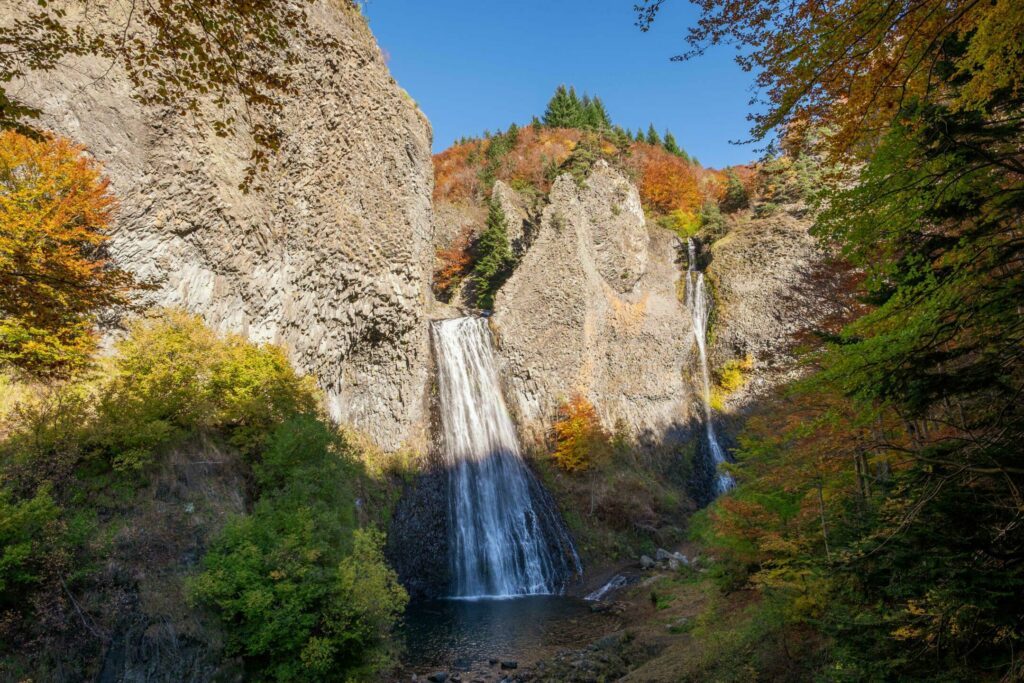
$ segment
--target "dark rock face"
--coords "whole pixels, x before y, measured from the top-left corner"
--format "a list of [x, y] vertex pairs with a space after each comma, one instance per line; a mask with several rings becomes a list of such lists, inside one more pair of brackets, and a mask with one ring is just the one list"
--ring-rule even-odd
[[452, 579], [449, 555], [449, 526], [448, 477], [443, 468], [435, 467], [408, 484], [394, 511], [388, 532], [386, 554], [389, 562], [397, 573], [400, 581], [413, 599], [427, 599], [440, 597], [449, 594]]

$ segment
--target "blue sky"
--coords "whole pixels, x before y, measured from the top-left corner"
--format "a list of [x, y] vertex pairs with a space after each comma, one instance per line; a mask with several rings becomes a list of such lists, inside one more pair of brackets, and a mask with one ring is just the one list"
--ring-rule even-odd
[[514, 2], [482, 0], [367, 0], [363, 9], [398, 82], [415, 98], [434, 126], [434, 152], [443, 150], [459, 137], [506, 128], [511, 122], [527, 123], [534, 114], [540, 115], [557, 84], [564, 83], [602, 97], [614, 121], [632, 130], [652, 122], [660, 129], [670, 128], [682, 146], [707, 166], [719, 167], [755, 159], [757, 145], [732, 145], [729, 141], [747, 138], [752, 78], [734, 63], [732, 47], [722, 47], [690, 62], [672, 63], [668, 58], [684, 50], [685, 29], [696, 15], [686, 0], [668, 2], [651, 31], [643, 34], [636, 26], [632, 0], [518, 0]]

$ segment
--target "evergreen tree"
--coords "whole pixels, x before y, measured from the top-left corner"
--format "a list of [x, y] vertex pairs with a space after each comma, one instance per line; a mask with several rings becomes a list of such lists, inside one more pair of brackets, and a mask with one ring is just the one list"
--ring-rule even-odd
[[531, 123], [531, 127], [536, 130], [541, 128], [544, 124], [542, 122], [536, 115], [532, 117]]
[[661, 140], [659, 135], [654, 127], [652, 122], [649, 126], [646, 137], [646, 143], [657, 146], [661, 146]]
[[725, 194], [721, 202], [721, 210], [727, 213], [732, 213], [740, 209], [747, 208], [749, 204], [749, 199], [747, 191], [743, 184], [735, 172], [730, 169], [727, 174]]
[[548, 104], [543, 117], [543, 124], [550, 127], [571, 127], [574, 114], [573, 102], [565, 85], [559, 85]]
[[682, 150], [678, 145], [674, 136], [670, 131], [666, 129], [663, 145], [665, 150], [674, 155], [682, 156]]
[[646, 139], [642, 131], [642, 129], [638, 128], [635, 135], [635, 141], [638, 142], [644, 142], [647, 140]]
[[583, 104], [576, 92], [574, 86], [570, 86], [569, 91], [569, 119], [567, 127], [574, 128], [582, 127], [584, 120], [584, 111]]
[[499, 288], [511, 274], [514, 263], [507, 232], [507, 219], [499, 203], [493, 199], [489, 203], [489, 210], [485, 229], [481, 234], [476, 245], [477, 259], [471, 276], [474, 289], [475, 303], [480, 309], [493, 309], [494, 298]]
[[590, 117], [594, 123], [594, 128], [600, 130], [606, 130], [611, 128], [612, 123], [605, 107], [601, 99], [595, 96], [591, 102], [590, 108], [591, 112]]

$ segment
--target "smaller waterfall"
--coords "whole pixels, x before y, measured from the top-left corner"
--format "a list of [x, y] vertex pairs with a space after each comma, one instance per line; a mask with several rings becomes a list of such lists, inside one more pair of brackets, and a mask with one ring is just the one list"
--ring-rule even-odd
[[[687, 307], [692, 316], [695, 339], [699, 354], [702, 381], [706, 439], [713, 463], [716, 469], [726, 461], [725, 454], [718, 441], [714, 427], [711, 406], [711, 384], [707, 359], [706, 336], [710, 311], [704, 278], [704, 274], [696, 270], [696, 249], [692, 239], [687, 239], [688, 262], [685, 298]], [[734, 487], [735, 483], [731, 475], [718, 471], [715, 482], [716, 496]]]
[[515, 427], [510, 417], [499, 385], [487, 323], [484, 319], [468, 317], [437, 322], [432, 327], [437, 360], [443, 447], [449, 474], [450, 548], [454, 585], [453, 597], [500, 597], [561, 593], [569, 577], [582, 571], [574, 546], [554, 508], [522, 459]]

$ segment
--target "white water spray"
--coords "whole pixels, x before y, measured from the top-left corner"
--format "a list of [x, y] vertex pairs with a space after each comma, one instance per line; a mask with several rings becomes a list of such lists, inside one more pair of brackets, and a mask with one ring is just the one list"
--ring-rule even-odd
[[516, 432], [500, 389], [486, 320], [469, 317], [435, 322], [432, 328], [437, 360], [443, 445], [449, 476], [450, 533], [454, 597], [471, 598], [561, 593], [569, 577], [582, 571], [571, 540], [522, 459]]
[[[718, 442], [714, 426], [710, 402], [711, 398], [711, 385], [707, 359], [706, 338], [708, 321], [710, 312], [703, 273], [696, 270], [696, 259], [695, 246], [692, 240], [687, 239], [688, 262], [685, 298], [687, 308], [691, 313], [696, 344], [698, 348], [703, 388], [703, 398], [706, 438], [713, 463], [717, 469], [726, 459], [723, 450]], [[735, 485], [734, 479], [728, 473], [717, 472], [715, 483], [716, 495], [723, 493]]]

